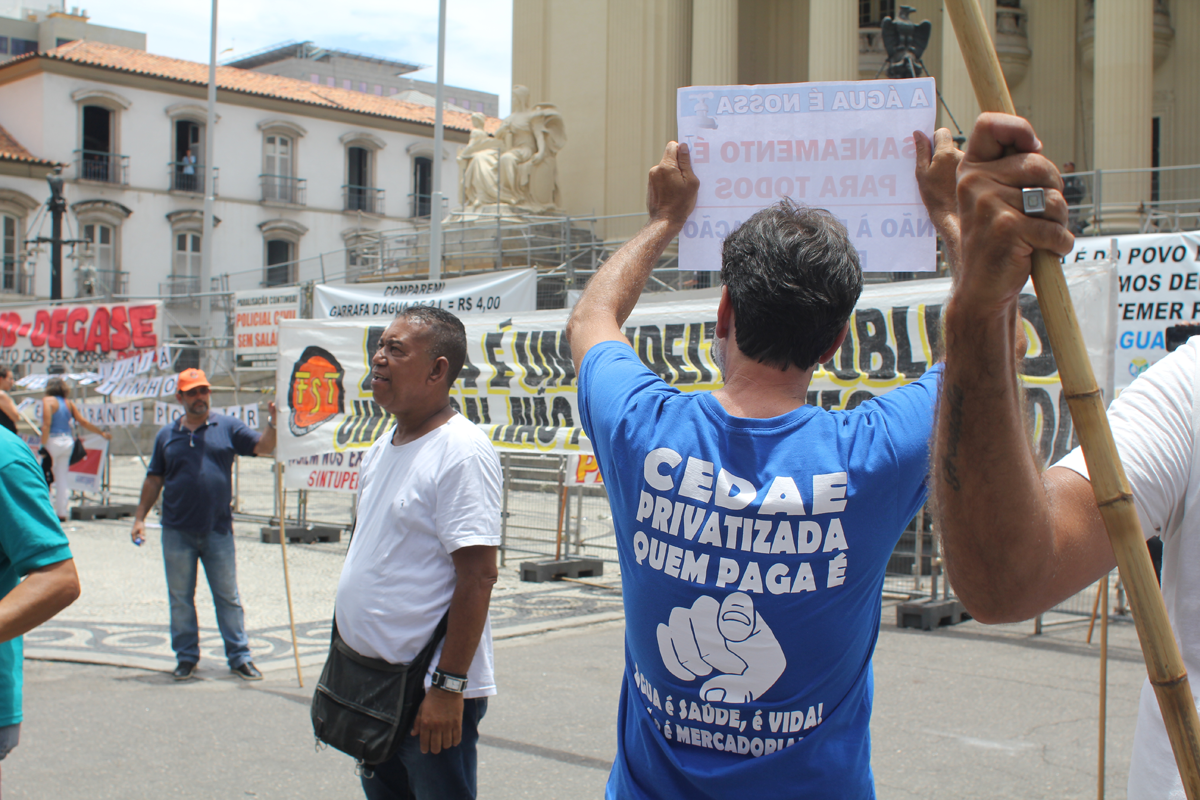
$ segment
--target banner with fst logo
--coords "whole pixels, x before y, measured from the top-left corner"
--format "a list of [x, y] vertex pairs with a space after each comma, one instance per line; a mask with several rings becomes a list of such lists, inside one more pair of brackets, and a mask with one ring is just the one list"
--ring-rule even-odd
[[158, 302], [133, 303], [91, 303], [17, 307], [0, 310], [0, 363], [11, 366], [24, 365], [34, 372], [44, 372], [47, 365], [60, 364], [73, 374], [139, 351], [157, 348], [162, 340], [162, 304]]
[[1118, 393], [1139, 375], [1192, 335], [1200, 335], [1200, 231], [1164, 234], [1138, 234], [1109, 237], [1076, 237], [1074, 249], [1064, 260], [1066, 264], [1112, 257], [1112, 241], [1117, 243], [1118, 280], [1115, 382]]
[[697, 203], [678, 239], [680, 269], [720, 270], [723, 239], [753, 213], [784, 198], [829, 211], [845, 225], [864, 271], [933, 271], [936, 267], [936, 235], [916, 187], [914, 129], [932, 137], [936, 111], [936, 94], [932, 78], [921, 79], [741, 86], [691, 86], [677, 89], [678, 139], [689, 144], [693, 169], [701, 181]]
[[[280, 327], [280, 357], [276, 389], [279, 407], [277, 457], [286, 461], [285, 483], [291, 488], [356, 491], [362, 454], [392, 426], [391, 417], [373, 401], [368, 366], [387, 325], [363, 321], [283, 321]], [[481, 428], [498, 450], [589, 455], [592, 447], [579, 425], [577, 378], [564, 332], [569, 311], [553, 310], [498, 317], [494, 315], [464, 319], [468, 341], [467, 361], [451, 393], [452, 406]], [[918, 378], [937, 360], [941, 308], [950, 290], [949, 279], [868, 285], [851, 319], [849, 336], [836, 356], [817, 370], [807, 393], [807, 403], [833, 410], [848, 410]], [[692, 300], [684, 291], [639, 303], [623, 328], [640, 361], [665, 381], [685, 392], [720, 388], [722, 375], [713, 358], [717, 302], [711, 295]], [[1032, 431], [1044, 461], [1060, 458], [1074, 443], [1074, 433], [1033, 289], [1029, 284], [1019, 303], [1030, 347], [1021, 367]], [[1115, 280], [1110, 263], [1075, 265], [1068, 270], [1068, 282], [1100, 387], [1112, 386]], [[596, 482], [584, 465], [580, 482]]]

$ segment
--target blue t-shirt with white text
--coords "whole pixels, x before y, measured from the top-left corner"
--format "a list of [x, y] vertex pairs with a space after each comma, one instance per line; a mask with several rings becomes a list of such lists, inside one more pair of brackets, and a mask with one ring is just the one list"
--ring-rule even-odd
[[883, 573], [898, 537], [925, 499], [928, 449], [941, 366], [936, 366], [915, 382], [843, 412], [805, 406], [772, 419], [733, 418], [709, 392], [680, 393], [646, 368], [627, 344], [607, 341], [588, 350], [579, 377], [580, 421], [593, 445], [610, 499], [622, 570], [626, 616], [626, 671], [618, 712], [618, 751], [607, 789], [608, 798], [873, 798], [868, 727], [872, 704], [871, 658], [879, 630]]

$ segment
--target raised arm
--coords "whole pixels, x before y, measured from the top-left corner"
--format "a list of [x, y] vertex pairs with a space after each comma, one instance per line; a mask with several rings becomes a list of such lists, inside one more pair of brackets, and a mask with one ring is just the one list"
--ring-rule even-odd
[[[968, 610], [984, 623], [1027, 619], [1080, 589], [1112, 566], [1113, 558], [1087, 480], [1061, 468], [1042, 474], [1032, 448], [1023, 412], [1017, 371], [1018, 297], [1030, 273], [1034, 248], [1066, 254], [1072, 247], [1061, 180], [1053, 164], [1040, 155], [1041, 146], [1028, 122], [1018, 117], [984, 113], [977, 122], [958, 174], [958, 206], [962, 227], [962, 262], [957, 284], [945, 312], [946, 364], [934, 452], [934, 487], [949, 577]], [[1043, 220], [1023, 214], [1020, 187], [1045, 187], [1048, 210]]]
[[650, 220], [635, 237], [626, 243], [598, 270], [574, 308], [567, 325], [567, 332], [577, 373], [587, 352], [592, 346], [605, 341], [627, 341], [620, 327], [631, 313], [640, 296], [651, 271], [672, 239], [681, 231], [696, 202], [699, 181], [692, 170], [687, 145], [669, 142], [659, 164], [650, 170], [647, 194], [647, 204]]

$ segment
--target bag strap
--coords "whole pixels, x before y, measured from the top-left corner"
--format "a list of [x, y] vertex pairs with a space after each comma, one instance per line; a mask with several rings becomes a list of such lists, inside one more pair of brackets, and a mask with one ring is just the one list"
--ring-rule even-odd
[[[449, 608], [447, 610], [437, 625], [430, 639], [410, 663], [430, 663], [433, 653], [444, 637], [448, 628]], [[338, 632], [335, 607], [332, 624], [331, 635], [331, 647], [336, 646], [336, 642], [341, 641], [345, 645]]]

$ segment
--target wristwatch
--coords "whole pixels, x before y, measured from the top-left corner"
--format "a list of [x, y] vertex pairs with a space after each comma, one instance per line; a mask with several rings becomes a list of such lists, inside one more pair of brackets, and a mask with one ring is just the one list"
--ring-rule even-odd
[[468, 677], [464, 675], [457, 675], [445, 672], [440, 668], [435, 668], [431, 681], [431, 686], [453, 693], [463, 693], [467, 687]]

